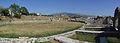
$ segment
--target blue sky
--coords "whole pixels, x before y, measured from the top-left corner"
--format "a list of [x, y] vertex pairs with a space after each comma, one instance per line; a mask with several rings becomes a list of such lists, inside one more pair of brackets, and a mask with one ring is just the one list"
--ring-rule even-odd
[[79, 13], [89, 15], [102, 15], [109, 16], [113, 16], [114, 10], [117, 6], [120, 6], [120, 0], [0, 0], [0, 6], [9, 7], [11, 4], [16, 3], [21, 6], [25, 6], [29, 11], [30, 12], [40, 12], [44, 14], [49, 14], [61, 12], [66, 12]]

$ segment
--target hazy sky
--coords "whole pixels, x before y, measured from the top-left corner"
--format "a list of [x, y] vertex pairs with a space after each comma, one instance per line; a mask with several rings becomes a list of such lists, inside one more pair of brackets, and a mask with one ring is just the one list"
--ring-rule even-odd
[[40, 12], [44, 14], [50, 14], [60, 12], [68, 12], [79, 13], [89, 15], [106, 15], [104, 16], [111, 15], [112, 16], [114, 12], [114, 9], [118, 6], [120, 6], [120, 0], [0, 0], [0, 6], [9, 7], [11, 4], [16, 3], [19, 5], [24, 6], [30, 11], [28, 12]]

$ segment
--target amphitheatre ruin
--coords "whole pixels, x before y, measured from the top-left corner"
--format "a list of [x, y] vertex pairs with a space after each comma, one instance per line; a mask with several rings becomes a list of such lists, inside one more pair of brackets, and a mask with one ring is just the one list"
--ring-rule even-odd
[[[118, 39], [115, 40], [118, 40], [119, 39], [119, 18], [120, 10], [118, 9], [120, 9], [118, 6], [115, 10], [114, 17], [107, 16], [103, 17], [99, 16], [93, 17], [79, 17], [81, 18], [77, 17], [73, 17], [75, 18], [63, 16], [42, 16], [44, 15], [38, 16], [33, 16], [35, 15], [29, 16], [21, 16], [21, 18], [17, 18], [13, 17], [11, 18], [8, 16], [1, 16], [0, 27], [0, 43], [61, 43], [59, 42], [66, 43], [104, 43], [102, 42], [108, 43], [106, 37], [109, 37], [118, 38]], [[116, 41], [118, 42], [120, 41], [118, 41]]]
[[65, 12], [57, 13], [49, 15], [45, 15], [41, 13], [30, 13], [27, 9], [26, 7], [17, 5], [16, 3], [15, 3], [11, 5], [7, 8], [0, 8], [0, 43], [120, 43], [120, 7], [116, 7], [115, 11], [114, 9], [114, 13], [113, 15], [115, 16], [82, 16], [78, 14], [74, 13]]

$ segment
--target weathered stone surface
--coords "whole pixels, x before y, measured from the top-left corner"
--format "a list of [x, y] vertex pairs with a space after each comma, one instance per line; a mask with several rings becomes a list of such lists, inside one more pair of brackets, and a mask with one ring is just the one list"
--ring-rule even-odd
[[120, 32], [120, 8], [118, 6], [115, 10], [113, 22], [113, 26], [119, 30]]
[[55, 37], [55, 40], [58, 40], [59, 42], [66, 43], [81, 43], [77, 40], [75, 40], [68, 38], [60, 36], [59, 37]]

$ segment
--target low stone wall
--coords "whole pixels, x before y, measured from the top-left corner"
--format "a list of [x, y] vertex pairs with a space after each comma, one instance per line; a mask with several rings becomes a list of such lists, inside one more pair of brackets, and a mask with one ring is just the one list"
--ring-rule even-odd
[[80, 43], [79, 40], [76, 40], [64, 37], [60, 36], [61, 37], [55, 37], [55, 40], [57, 40], [62, 43]]
[[35, 43], [34, 39], [35, 40], [36, 39], [30, 38], [0, 38], [0, 43]]

